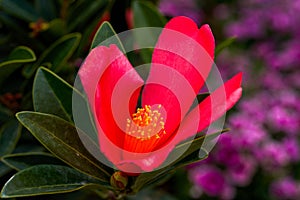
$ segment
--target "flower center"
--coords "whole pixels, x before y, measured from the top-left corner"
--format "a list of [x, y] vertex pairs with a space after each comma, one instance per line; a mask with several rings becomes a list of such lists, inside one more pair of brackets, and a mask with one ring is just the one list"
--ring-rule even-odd
[[132, 135], [138, 139], [144, 140], [148, 140], [154, 136], [158, 139], [158, 137], [159, 139], [161, 134], [166, 134], [164, 127], [165, 123], [164, 124], [164, 119], [161, 115], [161, 105], [159, 104], [156, 108], [152, 109], [150, 105], [145, 105], [144, 108], [138, 108], [136, 113], [132, 114], [132, 119], [127, 119], [126, 132], [128, 135]]

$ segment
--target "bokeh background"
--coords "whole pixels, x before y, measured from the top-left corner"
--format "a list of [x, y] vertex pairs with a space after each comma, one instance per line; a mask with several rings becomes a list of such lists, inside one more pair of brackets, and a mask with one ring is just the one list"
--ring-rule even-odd
[[[144, 190], [133, 199], [257, 199], [265, 200], [272, 199], [300, 199], [300, 97], [300, 0], [250, 0], [246, 1], [230, 0], [226, 1], [218, 0], [205, 1], [199, 0], [171, 0], [149, 1], [143, 0], [167, 19], [176, 16], [183, 15], [192, 18], [198, 25], [209, 24], [216, 38], [216, 44], [225, 46], [218, 54], [215, 61], [225, 81], [241, 70], [244, 74], [243, 87], [243, 97], [235, 108], [228, 113], [226, 127], [231, 129], [228, 133], [222, 134], [217, 144], [207, 159], [183, 169], [178, 170], [173, 177], [166, 182], [157, 186]], [[117, 33], [137, 26], [132, 6], [132, 0], [97, 0], [93, 1], [69, 0], [2, 0], [0, 4], [0, 61], [4, 61], [15, 47], [25, 45], [33, 50], [37, 58], [41, 57], [48, 47], [60, 38], [70, 33], [81, 32], [81, 38], [71, 54], [65, 54], [66, 60], [56, 72], [71, 84], [79, 67], [87, 54], [93, 35], [102, 22], [106, 20], [110, 22]], [[1, 126], [11, 119], [16, 111], [25, 110], [33, 108], [29, 100], [32, 82], [30, 71], [35, 70], [25, 66], [25, 68], [17, 70], [7, 76], [0, 73], [0, 118]], [[30, 148], [40, 148], [37, 142], [28, 133], [24, 133], [18, 143], [19, 149], [15, 150], [21, 152], [27, 150], [26, 144], [33, 144]], [[0, 166], [1, 186], [13, 172], [1, 162]], [[157, 19], [148, 19], [146, 26], [159, 26], [161, 22]]]

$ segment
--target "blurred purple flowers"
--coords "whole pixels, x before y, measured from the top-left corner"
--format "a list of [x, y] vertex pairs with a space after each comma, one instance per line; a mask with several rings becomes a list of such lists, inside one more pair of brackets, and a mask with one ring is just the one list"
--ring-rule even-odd
[[202, 191], [210, 196], [220, 196], [226, 199], [231, 199], [234, 195], [234, 191], [232, 187], [227, 183], [226, 177], [224, 177], [222, 172], [217, 168], [208, 165], [204, 167], [200, 167], [195, 170], [192, 171], [190, 175], [192, 181], [197, 185], [201, 185], [201, 189], [198, 188], [200, 187], [194, 187], [195, 191], [194, 192], [196, 197], [197, 193], [201, 194]]
[[[249, 1], [238, 1], [238, 20], [230, 20], [224, 28], [224, 32], [228, 36], [236, 35], [239, 39], [244, 40], [252, 39], [257, 40], [264, 39], [254, 46], [260, 56], [261, 54], [261, 59], [264, 60], [267, 66], [274, 69], [291, 69], [300, 62], [300, 53], [299, 46], [300, 48], [299, 36], [300, 30], [297, 25], [300, 23], [300, 18], [294, 14], [300, 12], [300, 1], [298, 0], [293, 1], [277, 0], [253, 0]], [[227, 6], [227, 10], [234, 10], [229, 8]]]
[[271, 186], [271, 192], [273, 196], [281, 199], [299, 199], [300, 197], [300, 189], [299, 185], [296, 181], [289, 177], [287, 177], [282, 179], [281, 179], [274, 182]]
[[[222, 4], [214, 5], [215, 9], [212, 16], [205, 16], [222, 22], [221, 29], [226, 37], [236, 36], [238, 40], [233, 46], [223, 51], [218, 57], [216, 61], [220, 70], [228, 77], [238, 71], [243, 71], [244, 75], [246, 90], [243, 98], [237, 107], [238, 111], [230, 114], [227, 126], [233, 130], [221, 136], [217, 145], [207, 160], [189, 169], [190, 179], [194, 184], [192, 191], [194, 198], [204, 193], [209, 196], [219, 197], [221, 199], [239, 199], [238, 192], [243, 187], [265, 187], [266, 195], [271, 196], [276, 199], [300, 199], [300, 171], [299, 167], [300, 155], [300, 105], [299, 101], [300, 81], [300, 14], [300, 0], [289, 1], [281, 0], [251, 0], [249, 1], [235, 1], [230, 4]], [[263, 186], [254, 179], [255, 174], [259, 176], [259, 180], [268, 182]], [[191, 13], [196, 12], [193, 8]]]
[[186, 16], [194, 20], [195, 22], [199, 24], [201, 20], [202, 15], [203, 15], [200, 9], [198, 9], [195, 1], [187, 0], [172, 0], [174, 1], [166, 0], [161, 0], [160, 3], [159, 8], [160, 6], [160, 11], [163, 13], [167, 16], [178, 16], [183, 15], [181, 16]]

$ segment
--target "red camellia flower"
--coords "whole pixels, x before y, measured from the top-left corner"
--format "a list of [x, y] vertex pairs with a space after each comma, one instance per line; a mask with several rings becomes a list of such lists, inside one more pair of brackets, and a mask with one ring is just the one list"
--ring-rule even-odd
[[191, 106], [209, 74], [213, 63], [214, 51], [214, 38], [208, 25], [204, 25], [199, 29], [191, 19], [184, 17], [175, 17], [167, 23], [160, 35], [152, 56], [151, 68], [146, 83], [140, 76], [115, 44], [109, 47], [99, 46], [93, 49], [86, 59], [79, 72], [79, 76], [89, 101], [94, 118], [98, 133], [98, 141], [101, 151], [110, 162], [117, 168], [122, 171], [133, 173], [149, 172], [161, 167], [172, 150], [181, 142], [193, 136], [198, 132], [202, 131], [219, 118], [238, 101], [242, 94], [241, 84], [242, 74], [238, 74], [214, 91], [196, 106]]

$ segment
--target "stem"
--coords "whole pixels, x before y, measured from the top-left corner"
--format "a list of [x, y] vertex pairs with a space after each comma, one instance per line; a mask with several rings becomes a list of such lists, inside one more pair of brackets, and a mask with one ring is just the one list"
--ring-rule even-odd
[[64, 21], [66, 19], [68, 7], [69, 7], [69, 0], [63, 0], [60, 13], [61, 19]]

